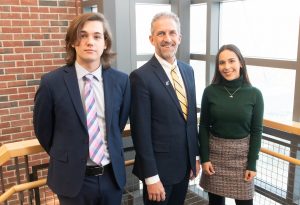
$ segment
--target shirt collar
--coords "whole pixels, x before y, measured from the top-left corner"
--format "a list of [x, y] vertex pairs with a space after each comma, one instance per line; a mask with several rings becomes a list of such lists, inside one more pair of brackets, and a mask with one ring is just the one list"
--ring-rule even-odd
[[177, 62], [176, 58], [174, 62], [172, 63], [174, 64], [171, 64], [162, 58], [156, 53], [155, 52], [155, 56], [159, 62], [162, 66], [163, 67], [167, 69], [170, 69], [170, 71], [173, 66], [177, 66]]
[[97, 80], [101, 80], [102, 78], [102, 65], [98, 66], [100, 67], [95, 70], [96, 71], [90, 72], [83, 67], [79, 64], [77, 63], [79, 62], [75, 61], [75, 67], [77, 75], [77, 78], [78, 80], [83, 78], [85, 75], [90, 74], [91, 74], [96, 77]]

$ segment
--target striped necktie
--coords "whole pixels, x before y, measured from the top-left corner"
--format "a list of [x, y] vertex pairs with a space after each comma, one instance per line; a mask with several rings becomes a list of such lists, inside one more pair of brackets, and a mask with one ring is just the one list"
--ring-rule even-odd
[[97, 114], [95, 98], [92, 85], [92, 78], [94, 78], [95, 77], [91, 74], [87, 74], [83, 79], [85, 80], [84, 93], [85, 104], [86, 112], [87, 125], [89, 136], [89, 155], [91, 160], [97, 164], [100, 165], [105, 156], [106, 147], [104, 139], [100, 131], [99, 123], [97, 118]]
[[175, 91], [181, 107], [185, 120], [187, 120], [187, 113], [188, 115], [187, 105], [188, 105], [186, 96], [185, 94], [183, 85], [180, 83], [178, 74], [177, 74], [176, 70], [176, 66], [172, 66], [171, 71], [171, 75], [173, 82]]

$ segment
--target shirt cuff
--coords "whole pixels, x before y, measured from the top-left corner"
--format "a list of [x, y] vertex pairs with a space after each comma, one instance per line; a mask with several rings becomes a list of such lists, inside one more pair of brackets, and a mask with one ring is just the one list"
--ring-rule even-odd
[[200, 156], [196, 156], [196, 160], [200, 160]]
[[157, 175], [147, 178], [145, 178], [145, 181], [146, 185], [150, 185], [156, 183], [160, 181], [159, 175]]

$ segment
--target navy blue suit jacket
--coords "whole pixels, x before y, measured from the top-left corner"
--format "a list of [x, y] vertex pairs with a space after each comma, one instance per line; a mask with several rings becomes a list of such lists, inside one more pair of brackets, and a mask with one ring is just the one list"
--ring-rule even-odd
[[[44, 75], [41, 80], [40, 85], [35, 97], [35, 103], [33, 120], [36, 136], [42, 146], [50, 156], [50, 160], [47, 183], [50, 188], [57, 194], [69, 197], [73, 197], [78, 194], [83, 183], [87, 161], [89, 153], [88, 136], [88, 132], [86, 122], [86, 117], [82, 103], [75, 68], [74, 66], [65, 66]], [[128, 118], [130, 107], [130, 86], [128, 76], [112, 68], [107, 68], [102, 71], [104, 91], [106, 131], [107, 133], [108, 149], [115, 178], [120, 188], [123, 189], [126, 182], [122, 137], [121, 135]]]
[[158, 174], [162, 182], [167, 185], [171, 185], [180, 182], [186, 175], [188, 169], [192, 168], [195, 174], [196, 155], [199, 155], [199, 148], [197, 136], [196, 100], [195, 91], [195, 86], [193, 70], [190, 66], [182, 62], [178, 61], [178, 66], [182, 76], [186, 89], [188, 104], [188, 115], [187, 122], [184, 118], [177, 96], [169, 79], [162, 67], [154, 55], [151, 60], [141, 67], [130, 74], [131, 90], [132, 94], [131, 103], [132, 103], [130, 121], [131, 119], [131, 128], [133, 141], [136, 151], [135, 162], [133, 172], [141, 180]]

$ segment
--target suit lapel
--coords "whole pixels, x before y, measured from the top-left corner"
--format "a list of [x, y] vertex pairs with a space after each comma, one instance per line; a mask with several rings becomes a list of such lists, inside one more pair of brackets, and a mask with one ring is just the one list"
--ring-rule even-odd
[[152, 59], [151, 59], [153, 67], [153, 71], [158, 78], [161, 82], [163, 86], [168, 92], [172, 100], [175, 104], [180, 112], [182, 113], [182, 112], [177, 96], [173, 87], [167, 75], [162, 67], [154, 55]]
[[81, 99], [78, 82], [75, 67], [73, 66], [69, 67], [67, 67], [65, 68], [65, 72], [64, 79], [68, 90], [74, 106], [77, 113], [82, 123], [87, 130], [86, 119], [86, 115], [85, 115]]
[[114, 80], [112, 74], [111, 76], [110, 68], [105, 68], [107, 69], [102, 69], [102, 73], [104, 94], [105, 112], [106, 129], [106, 133], [109, 133], [110, 123], [111, 125], [112, 115], [113, 111], [112, 111], [114, 104], [113, 98], [114, 88]]

